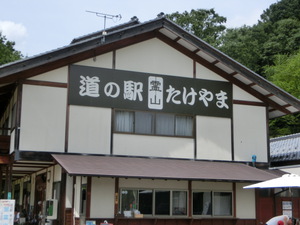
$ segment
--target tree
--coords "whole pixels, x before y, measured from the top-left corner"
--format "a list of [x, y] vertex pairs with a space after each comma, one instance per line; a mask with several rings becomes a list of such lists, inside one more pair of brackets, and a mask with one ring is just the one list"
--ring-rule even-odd
[[[300, 50], [298, 53], [294, 55], [289, 57], [286, 55], [277, 55], [275, 61], [275, 65], [271, 66], [266, 66], [265, 69], [268, 79], [278, 86], [285, 90], [294, 96], [300, 99]], [[300, 113], [294, 115], [289, 115], [279, 118], [271, 120], [270, 125], [270, 136], [273, 137], [296, 133], [300, 132]]]
[[4, 37], [0, 31], [0, 65], [8, 63], [22, 58], [21, 52], [15, 50], [14, 47], [15, 43], [11, 41], [8, 41], [5, 36]]
[[289, 57], [286, 55], [278, 55], [276, 56], [275, 65], [271, 66], [266, 66], [265, 69], [267, 76], [268, 79], [275, 84], [280, 87], [294, 96], [298, 98], [300, 98], [300, 51], [298, 51], [298, 53]]
[[207, 9], [199, 9], [197, 10], [192, 10], [189, 12], [185, 11], [182, 13], [177, 12], [170, 14], [166, 15], [166, 17], [173, 21], [186, 30], [192, 33], [198, 37], [205, 41], [211, 45], [216, 47], [220, 45], [221, 41], [220, 38], [226, 27], [222, 24], [226, 23], [226, 17], [219, 16], [213, 9], [205, 10]]
[[225, 33], [222, 36], [222, 43], [219, 47], [220, 51], [225, 53], [240, 63], [246, 66], [259, 74], [262, 70], [261, 62], [262, 62], [261, 48], [262, 44], [266, 38], [264, 33], [260, 26], [252, 27], [245, 25], [239, 28], [227, 29]]
[[300, 19], [300, 1], [298, 0], [282, 0], [278, 2], [271, 5], [268, 9], [264, 10], [263, 14], [260, 16], [263, 23], [268, 23], [269, 21], [272, 25], [278, 21], [285, 19], [295, 19], [299, 21]]

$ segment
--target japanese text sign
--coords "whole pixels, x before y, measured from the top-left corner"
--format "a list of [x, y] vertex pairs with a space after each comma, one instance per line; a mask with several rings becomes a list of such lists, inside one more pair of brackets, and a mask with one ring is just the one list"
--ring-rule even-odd
[[187, 78], [165, 75], [129, 71], [73, 65], [70, 68], [69, 104], [78, 105], [126, 109], [148, 111], [155, 111], [195, 115], [200, 115], [231, 118], [232, 114], [232, 86], [229, 82], [205, 80], [201, 79]]

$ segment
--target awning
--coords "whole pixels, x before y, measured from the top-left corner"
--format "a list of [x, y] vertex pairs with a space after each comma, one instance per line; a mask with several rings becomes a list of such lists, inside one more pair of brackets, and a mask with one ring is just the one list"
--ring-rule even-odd
[[252, 182], [258, 182], [279, 177], [273, 174], [242, 163], [226, 162], [216, 162], [206, 161], [171, 159], [149, 158], [127, 157], [101, 156], [73, 155], [67, 154], [52, 154], [53, 157], [58, 164], [71, 176], [89, 176], [112, 177], [137, 178], [160, 179], [193, 180], [218, 181]]
[[273, 179], [268, 180], [263, 182], [261, 182], [251, 185], [245, 186], [244, 189], [257, 188], [299, 188], [300, 186], [300, 176], [295, 174], [284, 174], [283, 176]]

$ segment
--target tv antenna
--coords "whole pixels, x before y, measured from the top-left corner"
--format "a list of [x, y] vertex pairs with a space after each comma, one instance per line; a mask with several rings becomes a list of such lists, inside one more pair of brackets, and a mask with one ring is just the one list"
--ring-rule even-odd
[[92, 13], [99, 17], [104, 18], [104, 26], [103, 33], [101, 34], [105, 35], [107, 34], [106, 31], [106, 20], [109, 19], [113, 20], [115, 22], [119, 21], [119, 19], [120, 21], [122, 17], [121, 14], [117, 15], [112, 15], [98, 12], [90, 11], [85, 11], [91, 13]]

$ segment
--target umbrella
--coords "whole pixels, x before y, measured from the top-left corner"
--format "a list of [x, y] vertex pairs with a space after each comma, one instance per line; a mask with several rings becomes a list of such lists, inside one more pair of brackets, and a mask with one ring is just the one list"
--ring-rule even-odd
[[295, 174], [284, 174], [283, 176], [273, 179], [247, 186], [243, 187], [244, 189], [259, 188], [291, 188], [300, 187], [300, 176], [299, 176]]

